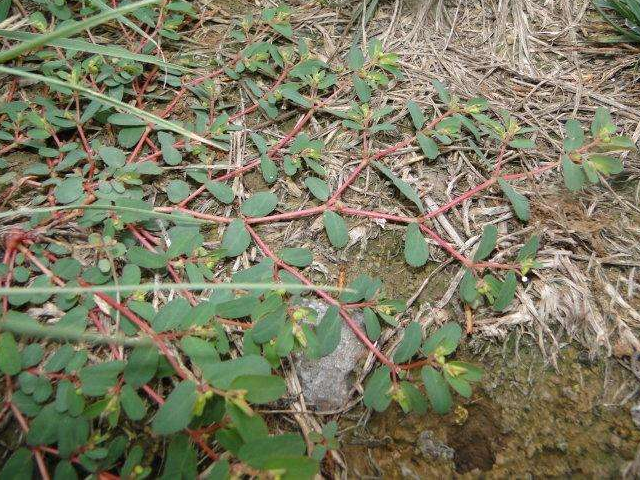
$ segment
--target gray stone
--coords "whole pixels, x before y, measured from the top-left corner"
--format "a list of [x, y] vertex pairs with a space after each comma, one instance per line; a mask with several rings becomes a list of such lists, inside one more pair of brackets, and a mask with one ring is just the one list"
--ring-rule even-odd
[[633, 421], [636, 426], [636, 427], [640, 427], [640, 404], [637, 404], [630, 408], [630, 413]]
[[429, 430], [425, 430], [420, 435], [417, 442], [418, 447], [423, 456], [436, 460], [440, 459], [445, 460], [451, 460], [454, 458], [455, 450], [436, 438], [433, 431]]
[[[353, 372], [366, 349], [347, 324], [343, 321], [340, 341], [335, 351], [323, 358], [311, 360], [301, 354], [294, 357], [294, 362], [300, 382], [305, 400], [310, 407], [320, 410], [332, 410], [342, 408], [349, 400], [349, 394], [353, 386], [354, 380]], [[304, 299], [300, 302], [303, 307], [311, 308], [318, 312], [318, 323], [329, 308], [326, 303], [315, 299]], [[360, 326], [363, 322], [363, 316], [361, 312], [353, 312], [352, 317]]]

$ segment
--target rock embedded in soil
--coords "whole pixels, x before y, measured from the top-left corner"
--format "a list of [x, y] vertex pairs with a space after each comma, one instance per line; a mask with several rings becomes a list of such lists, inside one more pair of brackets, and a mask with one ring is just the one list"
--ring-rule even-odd
[[[347, 324], [342, 322], [341, 339], [335, 351], [328, 355], [319, 359], [309, 359], [302, 355], [295, 355], [294, 362], [306, 402], [310, 407], [320, 410], [333, 410], [341, 408], [349, 401], [350, 393], [354, 383], [353, 373], [365, 352], [365, 348]], [[327, 303], [314, 299], [305, 299], [300, 302], [302, 306], [314, 309], [317, 313], [317, 323], [321, 320], [328, 308]], [[361, 312], [353, 312], [352, 318], [361, 326], [363, 322], [363, 316]]]
[[436, 438], [433, 431], [429, 430], [425, 430], [420, 435], [417, 442], [418, 448], [424, 457], [436, 460], [451, 460], [454, 458], [455, 450]]

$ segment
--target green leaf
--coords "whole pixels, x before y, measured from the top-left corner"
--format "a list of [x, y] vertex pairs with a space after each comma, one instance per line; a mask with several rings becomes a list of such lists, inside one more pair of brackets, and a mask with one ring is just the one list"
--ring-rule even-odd
[[358, 75], [354, 74], [352, 77], [352, 79], [356, 93], [358, 97], [362, 103], [369, 103], [371, 96], [371, 89], [366, 81], [359, 77]]
[[319, 345], [320, 356], [325, 356], [334, 352], [341, 340], [342, 323], [339, 317], [339, 308], [331, 304], [325, 313], [322, 319], [316, 328], [316, 333]]
[[601, 155], [591, 155], [589, 158], [589, 162], [593, 165], [595, 169], [604, 174], [609, 175], [621, 173], [623, 170], [623, 166], [621, 160], [618, 158], [614, 158], [609, 156]]
[[442, 103], [446, 104], [444, 105], [448, 105], [451, 101], [451, 99], [448, 91], [444, 85], [439, 81], [435, 79], [431, 82], [438, 95]]
[[483, 230], [483, 233], [477, 250], [474, 256], [474, 261], [479, 261], [483, 260], [488, 257], [495, 247], [496, 245], [498, 231], [496, 225], [486, 225]]
[[457, 393], [466, 398], [471, 397], [472, 393], [472, 388], [468, 381], [463, 378], [459, 377], [451, 376], [445, 369], [444, 373], [444, 377], [447, 382]]
[[51, 403], [42, 408], [42, 409], [31, 422], [30, 428], [26, 438], [27, 443], [32, 446], [49, 445], [53, 443], [58, 439], [60, 426], [64, 421], [64, 416], [56, 411], [54, 403]]
[[416, 134], [416, 137], [424, 155], [428, 158], [433, 160], [433, 159], [437, 158], [440, 152], [438, 146], [434, 140], [430, 137], [426, 136], [420, 132]]
[[426, 366], [421, 369], [421, 374], [427, 393], [428, 397], [433, 408], [438, 414], [445, 414], [449, 412], [453, 404], [453, 401], [448, 387], [441, 373], [430, 366]]
[[163, 159], [166, 164], [174, 166], [180, 164], [182, 161], [182, 156], [180, 153], [173, 145], [175, 143], [175, 139], [173, 135], [169, 133], [165, 132], [158, 132], [157, 136], [160, 143]]
[[407, 104], [407, 107], [413, 123], [414, 127], [418, 130], [422, 129], [425, 123], [425, 119], [424, 115], [421, 110], [418, 106], [414, 101], [410, 100]]
[[318, 460], [305, 456], [291, 457], [283, 457], [273, 458], [265, 462], [264, 469], [268, 471], [283, 472], [279, 477], [280, 480], [310, 480], [314, 479], [319, 471], [319, 464]]
[[22, 370], [22, 364], [19, 349], [18, 351], [17, 344], [11, 332], [5, 332], [0, 335], [0, 371], [7, 375], [16, 375]]
[[213, 387], [224, 389], [229, 389], [234, 380], [238, 377], [245, 375], [260, 375], [262, 376], [271, 374], [271, 368], [269, 364], [263, 357], [255, 355], [246, 355], [242, 357], [213, 364], [206, 368], [203, 368], [203, 376]]
[[611, 115], [608, 109], [599, 106], [596, 110], [591, 126], [591, 132], [594, 138], [606, 138], [616, 132], [616, 128], [612, 121]]
[[123, 370], [125, 365], [123, 361], [119, 360], [114, 360], [82, 368], [78, 374], [80, 381], [83, 394], [89, 396], [103, 396], [112, 388], [116, 385], [118, 376]]
[[136, 421], [143, 419], [146, 414], [146, 407], [143, 401], [133, 388], [129, 384], [125, 384], [121, 390], [120, 399], [122, 407], [126, 414], [131, 420]]
[[219, 201], [225, 204], [229, 204], [233, 202], [234, 198], [234, 194], [232, 188], [227, 185], [223, 183], [212, 180], [208, 180], [203, 184], [211, 194]]
[[268, 215], [276, 208], [278, 201], [278, 197], [274, 194], [270, 192], [260, 192], [255, 194], [243, 202], [240, 209], [243, 214], [252, 217], [262, 217]]
[[422, 342], [422, 333], [420, 324], [416, 322], [412, 322], [405, 328], [403, 338], [396, 348], [393, 359], [395, 363], [403, 363], [411, 359], [418, 350]]
[[51, 268], [54, 274], [66, 280], [72, 280], [78, 277], [82, 268], [82, 266], [79, 261], [73, 258], [67, 257], [58, 260], [53, 264]]
[[334, 212], [326, 209], [323, 213], [323, 223], [330, 242], [335, 248], [343, 248], [348, 244], [349, 238], [346, 222], [344, 220], [341, 216]]
[[57, 201], [62, 204], [69, 204], [79, 199], [84, 193], [82, 178], [77, 176], [65, 178], [59, 185], [54, 188], [54, 195]]
[[562, 155], [562, 167], [565, 186], [571, 191], [574, 192], [580, 190], [584, 186], [586, 179], [584, 172], [581, 166], [576, 164], [565, 155]]
[[325, 181], [316, 177], [308, 177], [304, 180], [304, 184], [317, 199], [323, 202], [327, 201], [329, 197], [329, 187]]
[[425, 414], [428, 408], [427, 401], [418, 388], [413, 384], [403, 380], [400, 384], [401, 399], [399, 402], [405, 413], [414, 412], [419, 415]]
[[517, 192], [505, 181], [501, 177], [497, 180], [499, 184], [504, 193], [510, 201], [518, 218], [523, 221], [528, 221], [530, 218], [530, 214], [529, 203], [526, 197], [521, 194]]
[[33, 460], [31, 451], [25, 448], [19, 448], [8, 458], [0, 471], [0, 480], [31, 480], [33, 477]]
[[459, 324], [452, 322], [448, 322], [442, 326], [423, 343], [422, 350], [424, 355], [430, 355], [436, 353], [445, 356], [454, 352], [458, 346], [459, 343], [462, 336], [462, 330]]
[[365, 60], [363, 55], [361, 49], [354, 44], [350, 49], [348, 53], [347, 60], [348, 67], [352, 70], [357, 70], [361, 69], [364, 65]]
[[370, 162], [375, 166], [396, 186], [401, 193], [415, 204], [420, 212], [423, 213], [424, 209], [422, 202], [420, 198], [413, 188], [407, 183], [396, 176], [385, 166], [379, 162], [375, 161]]
[[460, 286], [460, 295], [463, 300], [464, 301], [469, 304], [474, 304], [479, 297], [479, 293], [477, 289], [477, 284], [476, 280], [471, 271], [467, 269], [461, 281]]
[[248, 247], [251, 241], [250, 235], [246, 229], [244, 223], [241, 219], [233, 219], [225, 231], [222, 239], [221, 248], [224, 249], [224, 253], [226, 257], [235, 257], [243, 253]]
[[269, 157], [265, 155], [261, 155], [260, 162], [260, 168], [264, 179], [266, 183], [271, 184], [277, 180], [278, 176], [278, 170], [276, 164]]
[[171, 180], [166, 188], [166, 193], [168, 198], [170, 202], [176, 204], [180, 202], [189, 196], [190, 192], [190, 188], [188, 183], [182, 180]]
[[565, 125], [566, 133], [566, 137], [563, 143], [564, 149], [567, 153], [578, 149], [583, 146], [585, 138], [584, 132], [580, 123], [580, 122], [574, 119], [569, 119]]
[[303, 455], [306, 449], [304, 441], [299, 435], [290, 433], [250, 440], [241, 447], [238, 453], [238, 458], [250, 466], [259, 469], [264, 469], [266, 462], [274, 458], [298, 456]]
[[235, 378], [231, 384], [229, 389], [236, 390], [247, 390], [246, 399], [253, 404], [266, 404], [277, 400], [283, 396], [287, 390], [286, 384], [281, 377], [274, 375], [242, 375]]
[[313, 254], [309, 249], [305, 248], [284, 248], [277, 253], [280, 259], [289, 264], [298, 267], [305, 267], [311, 264], [313, 260]]
[[535, 142], [532, 141], [534, 140], [518, 137], [515, 138], [509, 142], [509, 146], [513, 148], [520, 149], [530, 149], [535, 148]]
[[259, 304], [259, 300], [255, 296], [249, 295], [243, 295], [245, 296], [240, 296], [231, 300], [221, 302], [217, 305], [215, 313], [220, 317], [232, 319], [245, 317], [251, 314]]
[[127, 252], [127, 257], [130, 262], [144, 268], [156, 269], [165, 267], [168, 262], [167, 256], [149, 251], [142, 247], [138, 246], [131, 246]]
[[376, 341], [379, 337], [381, 333], [381, 329], [380, 324], [376, 315], [374, 311], [371, 308], [367, 307], [363, 310], [365, 328], [368, 338], [373, 341]]
[[517, 285], [517, 280], [514, 272], [510, 271], [506, 276], [501, 289], [493, 305], [493, 309], [500, 312], [505, 310], [514, 298], [515, 293]]
[[465, 362], [459, 361], [452, 361], [446, 363], [445, 367], [451, 374], [463, 378], [469, 382], [477, 382], [481, 380], [484, 374], [483, 370], [476, 365]]
[[539, 236], [533, 235], [521, 249], [519, 252], [516, 260], [519, 262], [525, 261], [526, 259], [534, 259], [539, 247]]
[[363, 396], [363, 402], [365, 406], [380, 412], [385, 410], [391, 402], [391, 396], [388, 394], [391, 388], [390, 369], [385, 364], [376, 370], [367, 381]]
[[179, 383], [167, 398], [164, 404], [161, 405], [152, 423], [152, 429], [154, 433], [162, 435], [167, 435], [178, 432], [188, 426], [193, 416], [193, 410], [197, 399], [196, 384], [190, 380], [186, 380]]
[[[162, 476], [159, 480], [188, 480], [197, 478], [197, 455], [195, 450], [191, 444], [189, 437], [183, 434], [179, 434], [172, 438], [166, 453], [166, 459], [163, 459], [165, 464]], [[135, 473], [129, 478], [139, 478]]]
[[124, 151], [115, 147], [107, 146], [100, 148], [98, 152], [103, 161], [108, 167], [115, 168], [119, 168], [124, 166], [126, 162], [126, 156]]
[[195, 365], [202, 370], [220, 361], [219, 355], [213, 343], [196, 337], [186, 336], [180, 342], [180, 347], [190, 359], [191, 363]]
[[136, 346], [129, 355], [127, 363], [124, 369], [124, 378], [127, 384], [137, 388], [142, 386], [148, 382], [154, 377], [158, 367], [159, 355], [156, 345], [149, 346], [143, 345], [141, 346]]
[[425, 239], [422, 235], [419, 227], [417, 223], [410, 223], [407, 228], [404, 250], [404, 256], [407, 263], [414, 267], [420, 267], [426, 264], [429, 257], [429, 247]]

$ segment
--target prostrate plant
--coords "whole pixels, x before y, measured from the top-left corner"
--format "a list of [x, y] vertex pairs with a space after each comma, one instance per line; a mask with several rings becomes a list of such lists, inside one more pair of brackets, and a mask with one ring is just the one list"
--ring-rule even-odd
[[[325, 460], [338, 445], [335, 421], [306, 436], [283, 432], [276, 416], [265, 420], [255, 407], [273, 402], [287, 408], [284, 368], [294, 354], [316, 359], [336, 351], [344, 321], [380, 364], [365, 384], [364, 405], [382, 412], [395, 400], [405, 412], [449, 412], [453, 403], [452, 390], [465, 398], [482, 375], [480, 368], [451, 358], [463, 337], [458, 323], [447, 323], [426, 337], [418, 320], [405, 319], [406, 302], [386, 296], [380, 279], [360, 274], [344, 290], [315, 284], [307, 277], [316, 253], [299, 242], [272, 248], [264, 241], [261, 225], [320, 217], [329, 243], [337, 250], [349, 245], [348, 217], [378, 219], [407, 225], [404, 256], [411, 268], [425, 267], [432, 243], [466, 267], [459, 294], [471, 309], [487, 302], [497, 312], [510, 308], [520, 279], [535, 267], [540, 238], [533, 235], [510, 264], [490, 260], [499, 242], [497, 227], [487, 224], [471, 259], [431, 229], [431, 219], [498, 186], [520, 222], [531, 218], [529, 204], [515, 183], [561, 167], [568, 189], [575, 191], [623, 169], [620, 160], [610, 153], [633, 148], [631, 140], [617, 136], [608, 111], [597, 110], [589, 139], [577, 121], [570, 120], [561, 158], [530, 171], [514, 171], [506, 159], [508, 151], [535, 148], [532, 129], [520, 126], [507, 111], [494, 116], [484, 99], [457, 99], [437, 80], [433, 85], [441, 102], [436, 112], [425, 112], [415, 99], [406, 105], [416, 134], [378, 151], [373, 146], [389, 139], [405, 106], [379, 103], [380, 92], [403, 79], [397, 57], [372, 38], [364, 52], [355, 45], [346, 56], [346, 65], [324, 63], [291, 25], [296, 12], [285, 5], [247, 16], [233, 26], [219, 62], [200, 77], [193, 73], [199, 66], [185, 57], [167, 60], [160, 49], [179, 50], [182, 32], [198, 16], [188, 1], [144, 1], [113, 9], [98, 0], [90, 3], [42, 2], [50, 13], [33, 13], [31, 31], [0, 31], [0, 36], [21, 42], [0, 54], [1, 72], [11, 78], [0, 111], [0, 154], [35, 154], [39, 160], [1, 175], [5, 201], [29, 206], [0, 213], [0, 219], [26, 219], [7, 234], [0, 273], [3, 316], [0, 325], [0, 367], [7, 388], [0, 416], [12, 415], [23, 432], [24, 444], [7, 460], [0, 478], [30, 477], [35, 463], [42, 478], [76, 478], [89, 472], [103, 477], [222, 478], [246, 476], [309, 479], [331, 464]], [[387, 157], [416, 144], [428, 160], [437, 160], [444, 147], [462, 141], [472, 146], [488, 179], [427, 213], [415, 186], [399, 177]], [[404, 209], [416, 215], [399, 215], [353, 208], [346, 192], [370, 166], [401, 194]], [[307, 128], [312, 119], [328, 119], [359, 148], [359, 163], [338, 186], [329, 175], [324, 138]], [[126, 46], [103, 45], [68, 37], [110, 20]], [[239, 166], [225, 163], [235, 132], [247, 132], [256, 152]], [[270, 190], [240, 193], [226, 182], [258, 168]], [[309, 191], [311, 207], [286, 211], [282, 182]], [[385, 328], [397, 329], [402, 338], [389, 357], [380, 339]], [[300, 113], [293, 127], [272, 138], [261, 126], [262, 119], [278, 126]], [[313, 294], [329, 307], [323, 317], [302, 302], [304, 292]], [[238, 86], [253, 101], [245, 108], [234, 107]], [[207, 213], [188, 207], [201, 196], [210, 200]], [[166, 450], [149, 448], [149, 442], [167, 437]], [[9, 2], [0, 0], [0, 21], [7, 16]], [[363, 311], [364, 329], [352, 318], [355, 310]], [[19, 78], [41, 81], [41, 85], [20, 84]], [[11, 158], [0, 161], [0, 168], [8, 170]], [[497, 149], [495, 158], [482, 152]]]

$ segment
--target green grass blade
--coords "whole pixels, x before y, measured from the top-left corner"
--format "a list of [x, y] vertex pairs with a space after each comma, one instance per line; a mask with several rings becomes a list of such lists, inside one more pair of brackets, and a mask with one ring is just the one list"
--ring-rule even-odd
[[49, 287], [0, 287], [0, 296], [9, 295], [22, 295], [59, 294], [66, 295], [92, 293], [143, 292], [172, 289], [181, 290], [230, 290], [283, 289], [289, 291], [297, 291], [320, 290], [328, 292], [347, 292], [354, 293], [354, 290], [325, 285], [310, 285], [266, 282], [248, 283], [238, 283], [231, 282], [227, 283], [144, 283], [136, 285], [96, 285], [85, 287], [61, 287], [57, 286]]
[[[133, 22], [122, 15], [118, 15], [116, 18], [118, 21], [131, 29], [140, 35], [145, 38], [151, 43], [157, 47], [159, 47], [156, 41]], [[106, 4], [101, 0], [93, 0], [93, 3], [104, 12], [112, 12], [113, 10], [110, 6]]]
[[[59, 47], [71, 51], [75, 51], [108, 56], [144, 63], [151, 64], [167, 69], [175, 70], [185, 73], [194, 73], [193, 69], [179, 65], [166, 62], [154, 56], [150, 55], [132, 53], [124, 48], [117, 46], [108, 46], [95, 44], [81, 40], [73, 39], [53, 39], [44, 43], [49, 46]], [[29, 32], [4, 30], [0, 29], [0, 37], [13, 40], [28, 41], [38, 40], [46, 35], [34, 34]]]
[[0, 212], [0, 219], [23, 216], [32, 216], [42, 214], [52, 213], [60, 211], [81, 210], [96, 210], [122, 212], [137, 213], [146, 217], [151, 217], [169, 220], [174, 222], [200, 224], [217, 224], [218, 222], [186, 216], [186, 214], [173, 214], [124, 206], [112, 205], [74, 205], [63, 205], [51, 207], [27, 208]]
[[218, 148], [222, 147], [215, 142], [204, 138], [174, 123], [147, 112], [134, 106], [125, 103], [80, 85], [54, 78], [41, 75], [10, 67], [0, 66], [0, 73], [5, 73], [9, 75], [19, 76], [59, 87], [73, 90], [89, 98], [100, 101], [102, 103], [119, 109], [136, 116], [147, 122], [200, 142]]
[[87, 29], [106, 22], [112, 19], [139, 8], [160, 2], [158, 0], [141, 0], [141, 1], [120, 7], [116, 9], [99, 14], [76, 23], [72, 23], [40, 37], [20, 44], [6, 51], [0, 53], [0, 64], [4, 63], [18, 57], [24, 53], [40, 47], [54, 39], [68, 37], [83, 30]]

